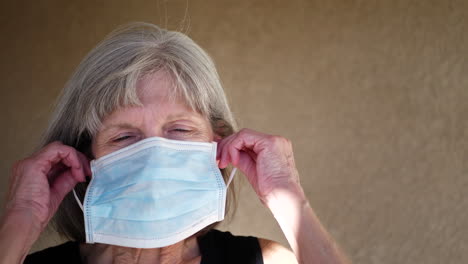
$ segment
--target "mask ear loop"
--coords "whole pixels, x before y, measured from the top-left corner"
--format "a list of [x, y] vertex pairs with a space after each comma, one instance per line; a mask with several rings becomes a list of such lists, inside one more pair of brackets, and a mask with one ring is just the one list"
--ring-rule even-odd
[[238, 169], [234, 167], [230, 174], [226, 187], [227, 188], [228, 188], [234, 177], [237, 170]]
[[84, 212], [84, 210], [83, 206], [78, 197], [74, 189], [72, 190], [75, 198], [81, 210]]

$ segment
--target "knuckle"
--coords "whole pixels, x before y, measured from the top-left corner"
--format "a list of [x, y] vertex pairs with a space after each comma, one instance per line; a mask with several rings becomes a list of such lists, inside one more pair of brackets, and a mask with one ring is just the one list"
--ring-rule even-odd
[[73, 152], [74, 150], [75, 149], [71, 147], [67, 145], [66, 145], [59, 141], [55, 141], [44, 147], [50, 150], [61, 152]]
[[268, 139], [272, 144], [279, 145], [288, 146], [292, 146], [292, 144], [290, 140], [284, 137], [276, 135], [270, 135], [269, 137], [268, 135]]
[[267, 137], [269, 141], [275, 144], [277, 144], [283, 141], [282, 138], [282, 137], [274, 135], [270, 135]]
[[62, 145], [61, 150], [66, 151], [64, 152], [72, 153], [70, 154], [75, 155], [76, 153], [75, 154], [75, 149], [73, 147], [66, 145]]
[[62, 144], [58, 141], [54, 141], [46, 145], [37, 152], [36, 156], [39, 156], [50, 151], [54, 151], [60, 148]]

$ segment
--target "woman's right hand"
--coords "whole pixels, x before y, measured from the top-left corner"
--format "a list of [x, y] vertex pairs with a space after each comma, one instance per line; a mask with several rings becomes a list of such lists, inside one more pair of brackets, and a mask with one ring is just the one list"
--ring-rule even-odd
[[[11, 246], [12, 240], [23, 240], [18, 236], [24, 230], [28, 230], [28, 240], [22, 242], [31, 245], [37, 238], [55, 213], [66, 194], [71, 191], [78, 182], [84, 182], [91, 173], [88, 157], [71, 147], [65, 145], [60, 142], [54, 142], [49, 144], [31, 156], [15, 163], [13, 167], [10, 182], [7, 199], [0, 228], [0, 246]], [[19, 226], [17, 230], [13, 230], [15, 226]], [[23, 248], [21, 251], [30, 250]], [[15, 247], [11, 249], [15, 252]]]
[[54, 142], [49, 144], [31, 156], [18, 162], [13, 166], [5, 212], [7, 216], [12, 213], [28, 211], [42, 227], [45, 227], [58, 208], [59, 205], [67, 193], [71, 191], [78, 182], [84, 182], [86, 177], [91, 175], [88, 158], [83, 154], [72, 147], [65, 145], [60, 142]]

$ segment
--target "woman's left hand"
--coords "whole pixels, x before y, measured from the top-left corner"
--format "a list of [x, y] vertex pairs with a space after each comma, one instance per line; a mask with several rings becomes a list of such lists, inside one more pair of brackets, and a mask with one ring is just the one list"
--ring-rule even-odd
[[311, 208], [300, 185], [298, 172], [295, 166], [291, 142], [283, 137], [268, 135], [247, 129], [242, 129], [241, 131], [223, 139], [219, 143], [218, 150], [219, 168], [225, 168], [230, 163], [241, 170], [246, 176], [264, 205], [270, 209], [294, 252], [299, 263], [327, 263], [340, 264], [349, 263], [344, 255], [340, 251]]
[[266, 205], [269, 198], [276, 191], [280, 189], [291, 191], [298, 195], [303, 195], [300, 185], [298, 172], [296, 168], [293, 155], [292, 144], [288, 139], [278, 136], [269, 135], [248, 129], [242, 129], [242, 130], [221, 140], [218, 145], [218, 151], [219, 167], [223, 168], [227, 167], [229, 163], [241, 170], [246, 176], [250, 183], [262, 202]]

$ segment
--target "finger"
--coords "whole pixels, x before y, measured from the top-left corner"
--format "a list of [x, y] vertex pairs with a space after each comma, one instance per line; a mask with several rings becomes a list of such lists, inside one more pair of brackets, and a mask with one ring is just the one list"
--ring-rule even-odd
[[90, 160], [82, 153], [78, 151], [77, 150], [78, 157], [80, 160], [82, 166], [84, 170], [84, 173], [86, 177], [90, 177], [92, 173], [91, 171], [90, 164]]
[[67, 171], [63, 173], [58, 177], [54, 181], [51, 186], [51, 195], [56, 202], [57, 200], [56, 204], [60, 204], [61, 200], [62, 201], [66, 194], [67, 194], [75, 187], [78, 182], [73, 176], [72, 177], [71, 171]]
[[42, 169], [45, 174], [48, 175], [53, 166], [59, 163], [63, 163], [65, 166], [69, 167], [73, 177], [78, 181], [85, 181], [85, 174], [76, 150], [72, 147], [66, 146], [60, 143], [52, 143], [41, 152], [36, 158], [41, 161], [43, 161], [39, 163], [42, 164]]
[[239, 133], [237, 137], [234, 138], [227, 147], [231, 158], [231, 162], [236, 166], [240, 163], [239, 162], [240, 153], [244, 152], [251, 157], [253, 161], [256, 161], [256, 153], [252, 149], [256, 142], [264, 138], [260, 135], [257, 135], [247, 130], [244, 130], [243, 133]]
[[74, 153], [68, 156], [69, 157], [73, 157], [73, 159], [75, 159], [80, 163], [80, 167], [79, 168], [73, 167], [70, 169], [73, 177], [77, 182], [85, 182], [86, 180], [86, 176], [85, 169], [83, 165], [81, 165], [80, 159], [78, 156], [77, 152], [75, 151]]
[[236, 164], [239, 162], [239, 151], [249, 149], [254, 150], [248, 152], [254, 160], [256, 160], [256, 155], [251, 155], [252, 154], [257, 151], [260, 151], [261, 149], [255, 147], [257, 142], [259, 142], [266, 138], [268, 135], [252, 130], [243, 128], [238, 132], [224, 139], [220, 142], [218, 150], [219, 166], [221, 168], [226, 168], [230, 161]]
[[244, 152], [249, 155], [251, 159], [255, 162], [257, 161], [257, 154], [251, 150], [249, 149], [243, 149]]
[[234, 134], [236, 135], [233, 135], [225, 141], [223, 146], [221, 150], [220, 164], [220, 168], [226, 168], [231, 160], [231, 157], [229, 151], [229, 147], [231, 143], [238, 135], [239, 134]]
[[68, 169], [81, 170], [81, 166], [78, 161], [77, 157], [70, 157], [70, 153], [61, 149], [55, 149], [53, 150], [49, 150], [46, 152], [44, 152], [37, 157], [36, 158], [38, 165], [38, 169], [42, 171], [45, 174], [49, 176], [55, 176], [55, 172], [60, 171], [64, 169]]
[[[230, 158], [228, 162], [230, 161], [235, 167], [239, 164], [240, 152], [245, 152], [250, 150], [251, 146], [252, 145], [248, 144], [245, 138], [250, 136], [243, 133], [243, 134], [239, 134], [234, 138], [224, 147], [223, 152], [224, 153], [228, 153]], [[250, 154], [246, 153], [244, 153], [248, 155]]]
[[228, 147], [227, 147], [230, 158], [231, 163], [235, 166], [237, 166], [239, 161], [239, 153], [241, 150], [236, 148], [236, 147], [231, 144], [232, 145], [228, 145]]
[[69, 168], [69, 167], [65, 165], [61, 162], [52, 166], [47, 175], [47, 179], [51, 182], [59, 175], [65, 171], [70, 169]]
[[233, 134], [229, 136], [224, 138], [220, 141], [218, 142], [217, 147], [217, 158], [220, 159], [222, 152], [222, 150], [226, 143], [227, 142], [233, 137], [236, 135], [234, 134]]
[[[76, 156], [76, 151], [74, 148], [65, 145], [59, 142], [53, 142], [48, 145], [44, 148], [36, 155], [36, 159], [50, 161], [52, 165], [61, 161], [69, 155], [71, 154]], [[65, 165], [75, 168], [79, 168], [82, 166], [77, 158], [74, 159], [72, 158], [63, 161]]]
[[264, 142], [268, 135], [251, 130], [247, 129], [243, 129], [231, 144], [232, 146], [230, 147], [234, 147], [240, 150], [245, 150], [250, 149], [253, 153], [258, 154], [263, 148], [262, 144], [260, 143]]
[[233, 135], [231, 135], [227, 137], [222, 139], [217, 145], [217, 155], [216, 159], [218, 160], [218, 165], [221, 169], [221, 163], [223, 156], [222, 158], [223, 154], [222, 151], [226, 143]]
[[242, 151], [240, 152], [239, 153], [239, 160], [237, 168], [248, 178], [249, 182], [253, 182], [253, 180], [256, 174], [256, 163], [246, 152]]

